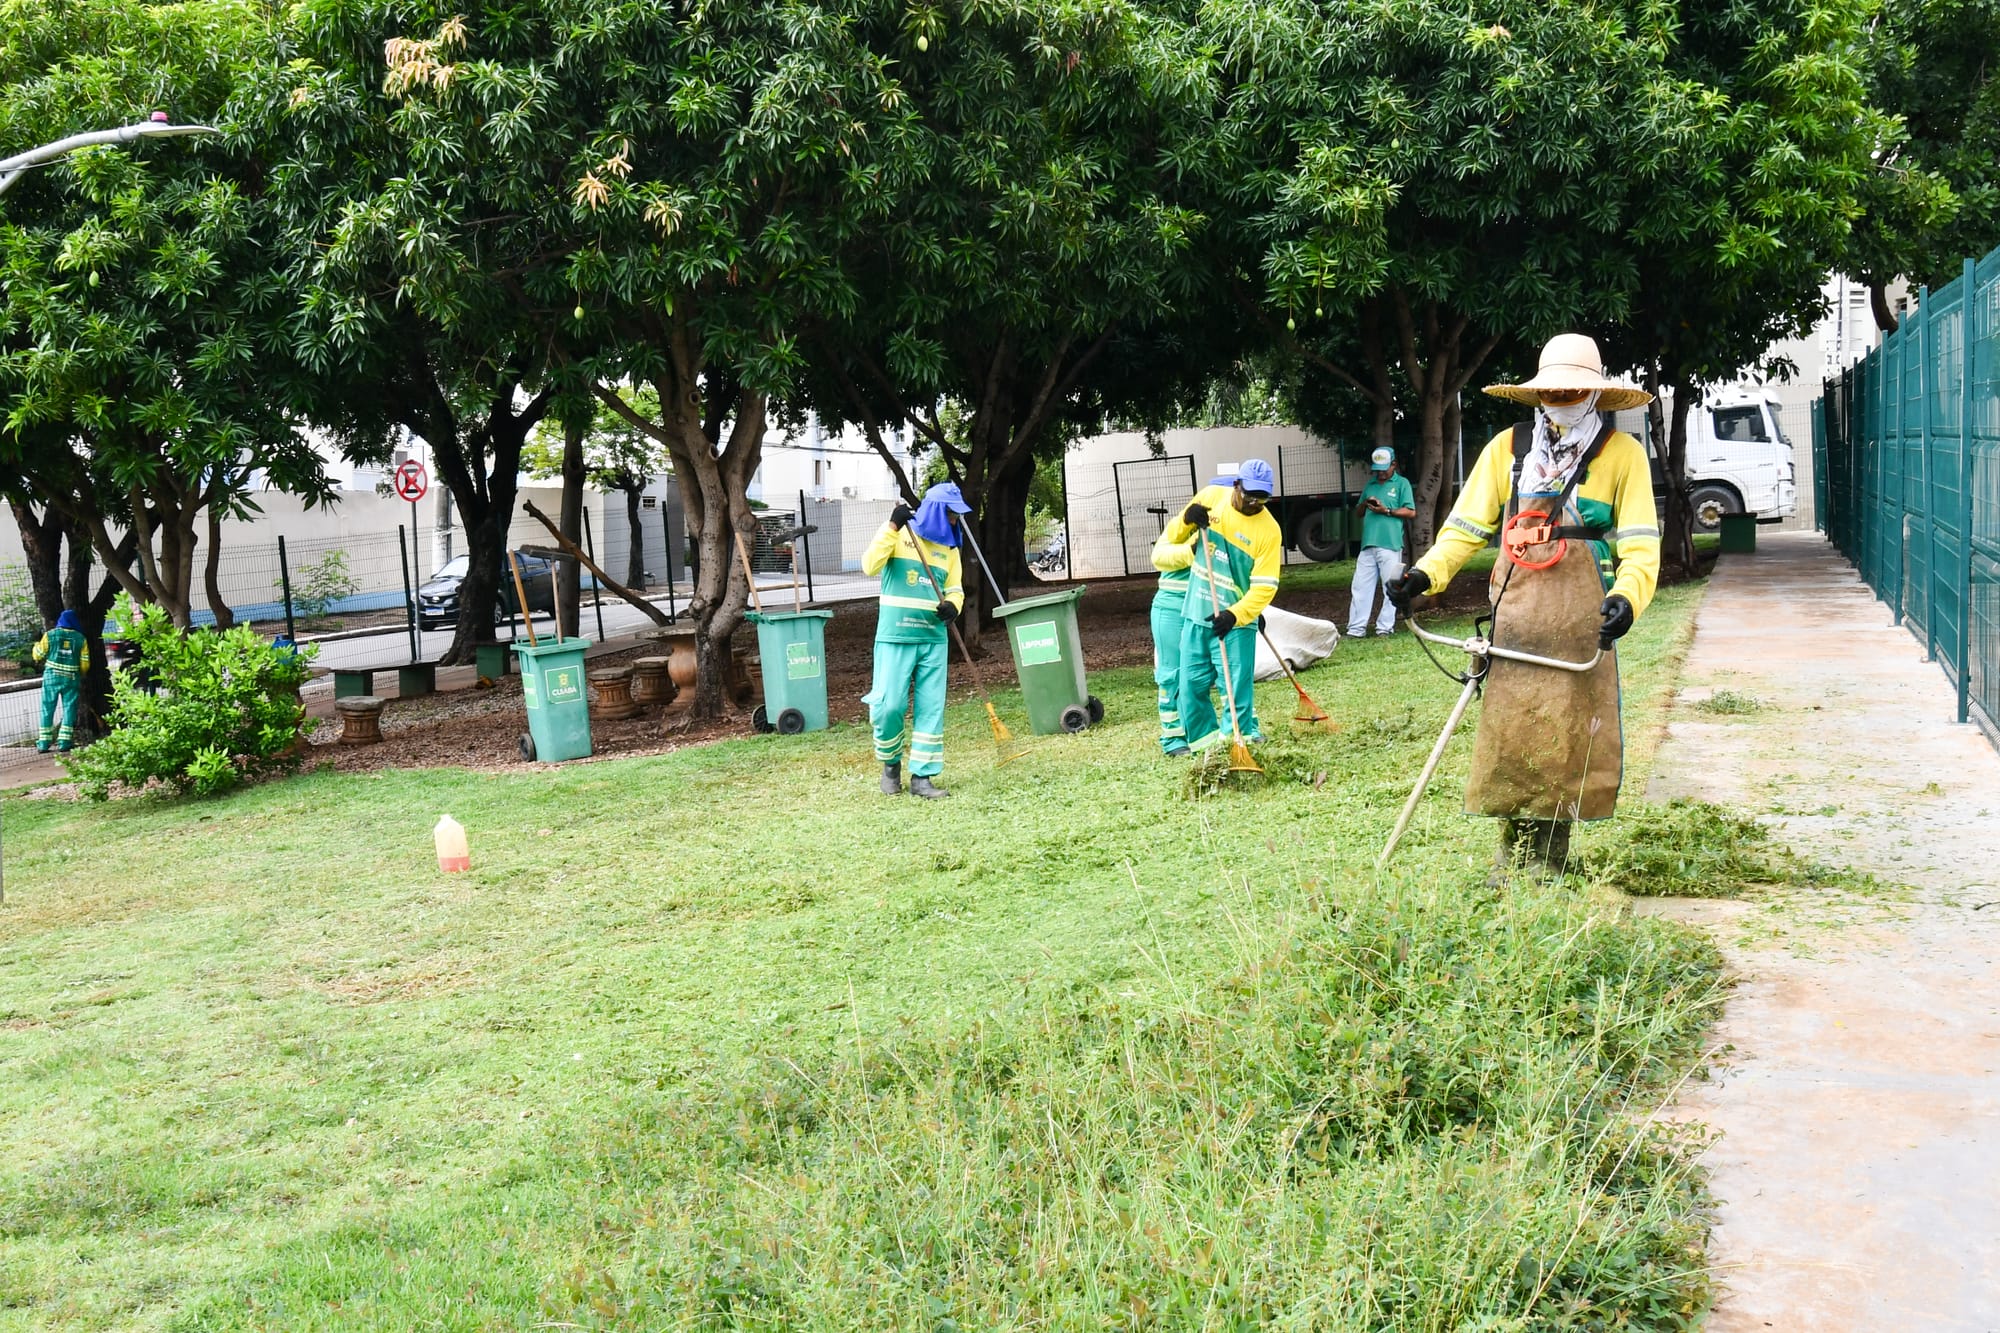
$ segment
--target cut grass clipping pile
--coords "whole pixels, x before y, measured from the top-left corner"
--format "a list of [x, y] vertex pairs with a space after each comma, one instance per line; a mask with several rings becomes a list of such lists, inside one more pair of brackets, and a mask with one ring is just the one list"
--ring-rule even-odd
[[[1400, 639], [1348, 643], [1305, 683], [1345, 729], [1273, 745], [1274, 779], [1189, 799], [1187, 770], [1157, 758], [1148, 672], [1099, 673], [1110, 722], [995, 768], [982, 709], [958, 703], [947, 722], [947, 803], [880, 798], [864, 729], [739, 741], [651, 758], [496, 777], [449, 772], [306, 776], [195, 805], [7, 800], [9, 900], [0, 924], [0, 1329], [1407, 1329], [1689, 1328], [1704, 1298], [1698, 1181], [1654, 1114], [1686, 1071], [1716, 998], [1716, 959], [1700, 935], [1571, 886], [1483, 887], [1495, 830], [1457, 813], [1469, 740], [1455, 746], [1387, 879], [1371, 862], [1455, 692]], [[1642, 752], [1696, 595], [1668, 590], [1625, 648], [1627, 733]], [[431, 868], [430, 825], [448, 811], [471, 831], [474, 870], [446, 879]], [[1259, 689], [1267, 729], [1281, 730], [1295, 700], [1283, 680]]]

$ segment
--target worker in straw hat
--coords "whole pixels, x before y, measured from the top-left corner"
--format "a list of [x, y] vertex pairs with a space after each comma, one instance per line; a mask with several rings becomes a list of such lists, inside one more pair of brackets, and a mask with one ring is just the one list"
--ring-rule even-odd
[[[1532, 419], [1503, 431], [1486, 444], [1437, 542], [1389, 587], [1389, 595], [1405, 610], [1422, 594], [1441, 592], [1468, 558], [1498, 536], [1501, 548], [1490, 578], [1491, 642], [1500, 647], [1567, 661], [1585, 661], [1602, 645], [1615, 645], [1651, 602], [1660, 568], [1660, 538], [1647, 457], [1636, 439], [1612, 428], [1604, 414], [1650, 402], [1649, 393], [1607, 379], [1593, 338], [1563, 333], [1544, 346], [1536, 376], [1522, 383], [1489, 386], [1484, 392], [1534, 409]], [[1560, 873], [1567, 861], [1571, 821], [1611, 816], [1622, 776], [1622, 736], [1615, 647], [1609, 647], [1595, 668], [1583, 674], [1495, 658], [1488, 672], [1466, 800], [1467, 812], [1503, 818], [1502, 870], [1526, 860]]]

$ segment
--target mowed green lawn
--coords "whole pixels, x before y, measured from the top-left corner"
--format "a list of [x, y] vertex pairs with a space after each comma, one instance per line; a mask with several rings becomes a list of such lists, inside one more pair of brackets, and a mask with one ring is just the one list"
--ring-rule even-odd
[[[8, 898], [0, 925], [0, 1329], [817, 1328], [1680, 1327], [1700, 1301], [1698, 1194], [1673, 1148], [1634, 1128], [1683, 1067], [1714, 997], [1711, 952], [1675, 926], [1627, 920], [1602, 885], [1484, 889], [1494, 827], [1457, 813], [1471, 719], [1387, 878], [1372, 861], [1457, 690], [1403, 637], [1347, 643], [1306, 681], [1345, 729], [1286, 740], [1290, 686], [1260, 685], [1270, 779], [1191, 801], [1186, 767], [1157, 758], [1148, 672], [1100, 673], [1108, 724], [998, 766], [982, 709], [954, 704], [947, 725], [946, 803], [882, 798], [865, 730], [747, 739], [657, 757], [511, 774], [302, 775], [207, 803], [5, 801]], [[1700, 590], [1663, 594], [1624, 650], [1630, 794]], [[439, 875], [429, 831], [444, 812], [468, 826], [475, 869]], [[1025, 732], [1018, 696], [1000, 697], [1002, 715]]]

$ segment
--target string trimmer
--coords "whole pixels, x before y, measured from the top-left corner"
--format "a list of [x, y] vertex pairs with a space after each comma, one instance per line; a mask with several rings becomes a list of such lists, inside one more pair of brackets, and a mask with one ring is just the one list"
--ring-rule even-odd
[[1378, 870], [1387, 864], [1394, 852], [1473, 697], [1479, 692], [1492, 660], [1496, 658], [1575, 673], [1593, 670], [1602, 658], [1607, 646], [1602, 640], [1592, 658], [1580, 663], [1545, 657], [1496, 646], [1480, 633], [1461, 640], [1426, 633], [1412, 616], [1408, 619], [1409, 628], [1419, 639], [1464, 651], [1471, 658], [1465, 673], [1446, 673], [1463, 682], [1463, 689], [1420, 774], [1378, 860]]

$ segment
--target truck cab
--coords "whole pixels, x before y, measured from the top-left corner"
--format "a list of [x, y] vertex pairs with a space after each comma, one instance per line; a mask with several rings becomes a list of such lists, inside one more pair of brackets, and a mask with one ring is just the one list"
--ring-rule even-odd
[[1696, 410], [1689, 413], [1686, 470], [1696, 532], [1718, 532], [1723, 515], [1743, 513], [1753, 514], [1759, 523], [1774, 523], [1797, 513], [1796, 471], [1793, 445], [1783, 431], [1777, 397], [1766, 389], [1731, 386], [1711, 391]]

